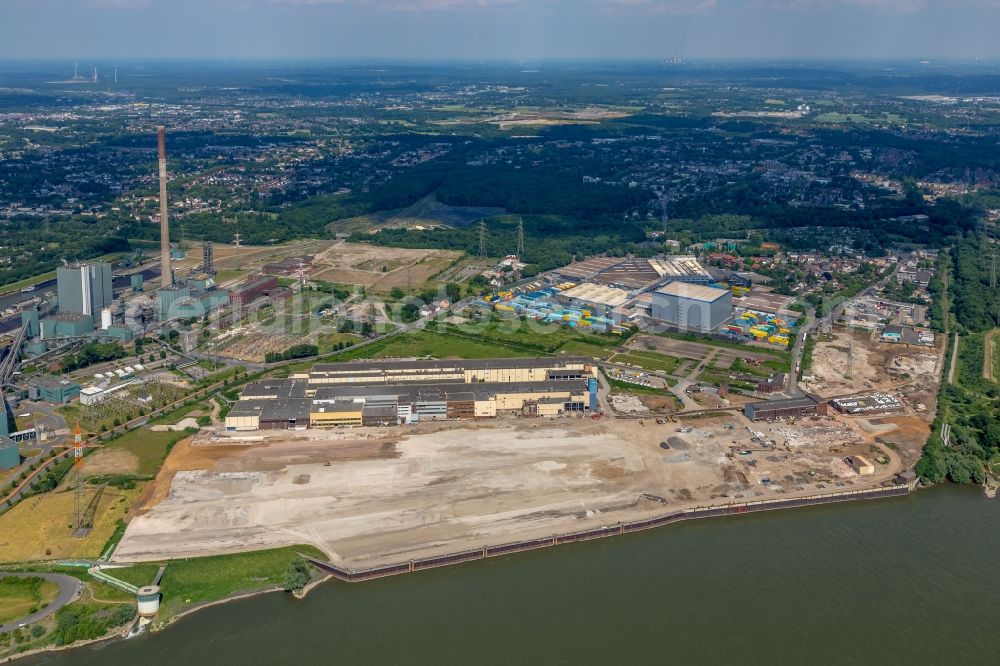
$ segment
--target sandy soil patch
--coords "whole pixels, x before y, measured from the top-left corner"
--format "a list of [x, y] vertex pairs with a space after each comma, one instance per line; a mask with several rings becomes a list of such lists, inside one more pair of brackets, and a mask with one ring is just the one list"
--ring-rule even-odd
[[[240, 551], [309, 542], [327, 552], [332, 560], [354, 566], [396, 561], [601, 525], [663, 512], [663, 506], [645, 496], [665, 497], [672, 509], [707, 502], [794, 495], [874, 485], [902, 469], [897, 455], [873, 477], [858, 478], [842, 461], [846, 452], [868, 450], [857, 427], [833, 419], [785, 426], [783, 431], [770, 433], [766, 424], [758, 426], [773, 443], [748, 456], [736, 455], [751, 444], [745, 425], [724, 428], [740, 416], [692, 421], [695, 429], [683, 435], [683, 447], [660, 446], [675, 434], [677, 424], [657, 425], [622, 419], [495, 422], [488, 425], [435, 424], [430, 427], [366, 429], [344, 432], [256, 433], [252, 436], [200, 438], [204, 445], [179, 444], [136, 513], [113, 559], [121, 562]], [[802, 434], [796, 447], [785, 444], [791, 430], [802, 427], [841, 431], [842, 438], [821, 443], [813, 431]]]
[[[920, 391], [936, 391], [940, 364], [940, 351], [934, 348], [912, 348], [897, 344], [883, 343], [872, 340], [867, 332], [856, 331], [853, 335], [853, 348], [851, 344], [851, 336], [845, 331], [835, 331], [832, 340], [819, 342], [813, 351], [812, 380], [802, 382], [803, 388], [824, 397], [831, 397], [866, 391], [894, 391], [904, 387]], [[850, 378], [848, 374], [848, 357], [850, 353], [853, 357]]]
[[389, 248], [357, 243], [338, 242], [315, 257], [316, 272], [312, 276], [321, 279], [346, 284], [357, 284], [380, 291], [389, 291], [394, 287], [419, 286], [448, 267], [462, 255], [458, 252], [443, 250]]
[[150, 430], [159, 432], [168, 431], [181, 431], [190, 428], [197, 428], [198, 424], [196, 418], [185, 418], [175, 424], [163, 424], [151, 426]]

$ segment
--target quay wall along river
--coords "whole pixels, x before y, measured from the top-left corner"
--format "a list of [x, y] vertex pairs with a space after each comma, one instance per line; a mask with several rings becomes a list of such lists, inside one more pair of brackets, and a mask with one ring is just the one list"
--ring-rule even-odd
[[871, 489], [825, 493], [789, 499], [772, 499], [687, 509], [651, 518], [581, 531], [469, 550], [426, 558], [362, 569], [351, 569], [311, 557], [306, 558], [324, 572], [344, 582], [359, 582], [418, 571], [565, 544], [623, 535], [664, 526], [679, 522], [714, 517], [732, 516], [757, 512], [827, 504], [839, 502], [906, 496], [914, 487], [910, 485], [901, 484]]
[[615, 539], [596, 539], [451, 567], [432, 568], [410, 576], [388, 576], [359, 586], [331, 580], [302, 599], [275, 593], [206, 608], [158, 633], [24, 659], [18, 666], [200, 665], [225, 666], [320, 665], [508, 666], [515, 663], [553, 666], [703, 664], [832, 665], [903, 664], [907, 666], [974, 665], [995, 663], [1000, 579], [1000, 502], [985, 500], [981, 489], [942, 486], [876, 502], [835, 502], [789, 511], [755, 511], [735, 517], [682, 521], [668, 529], [646, 529]]

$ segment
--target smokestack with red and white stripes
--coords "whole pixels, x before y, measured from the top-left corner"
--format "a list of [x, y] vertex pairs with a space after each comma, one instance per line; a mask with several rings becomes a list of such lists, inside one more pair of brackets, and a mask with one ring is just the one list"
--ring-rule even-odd
[[167, 173], [165, 139], [165, 127], [157, 126], [159, 169], [160, 203], [160, 229], [161, 251], [161, 279], [162, 287], [170, 287], [173, 283], [171, 265], [169, 233], [167, 189]]

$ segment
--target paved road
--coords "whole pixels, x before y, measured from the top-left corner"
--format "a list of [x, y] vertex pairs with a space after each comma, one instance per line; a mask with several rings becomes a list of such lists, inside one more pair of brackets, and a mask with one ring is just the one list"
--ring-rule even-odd
[[786, 377], [786, 386], [785, 393], [789, 396], [796, 397], [804, 393], [798, 387], [798, 376], [797, 369], [801, 362], [806, 341], [809, 334], [812, 333], [818, 321], [816, 317], [816, 312], [814, 308], [809, 308], [806, 314], [807, 322], [798, 333], [795, 344], [793, 348], [790, 371]]
[[56, 583], [59, 587], [59, 593], [54, 602], [40, 611], [0, 626], [0, 634], [12, 631], [20, 626], [25, 626], [39, 621], [51, 615], [66, 605], [78, 599], [82, 595], [83, 585], [81, 581], [69, 575], [45, 573], [24, 573], [0, 572], [0, 578], [13, 577], [22, 578], [37, 577]]

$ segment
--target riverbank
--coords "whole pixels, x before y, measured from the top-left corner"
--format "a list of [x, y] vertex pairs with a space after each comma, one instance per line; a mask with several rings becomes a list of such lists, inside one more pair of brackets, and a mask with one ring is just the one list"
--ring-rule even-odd
[[908, 663], [913, 665], [990, 663], [996, 615], [968, 599], [1000, 596], [1000, 532], [981, 528], [1000, 521], [1000, 503], [985, 501], [978, 490], [943, 485], [875, 503], [844, 502], [790, 511], [765, 511], [714, 520], [687, 521], [665, 530], [647, 530], [611, 540], [598, 540], [373, 581], [361, 586], [335, 582], [315, 588], [304, 601], [276, 593], [209, 608], [161, 633], [25, 660], [24, 666], [105, 666], [110, 663], [141, 663], [145, 666], [210, 663], [214, 666], [254, 666], [271, 663], [326, 664], [332, 657], [350, 664], [407, 663], [437, 665], [535, 663], [582, 666], [611, 663], [656, 664], [668, 659], [689, 663], [731, 663], [765, 661], [777, 665], [802, 663], [803, 655], [812, 664]]
[[[323, 583], [333, 578], [346, 582], [360, 582], [497, 557], [550, 547], [632, 534], [678, 523], [710, 518], [728, 517], [794, 508], [904, 496], [914, 491], [914, 485], [895, 485], [884, 488], [822, 494], [812, 497], [730, 504], [668, 513], [647, 520], [514, 543], [503, 544], [474, 551], [469, 551], [363, 570], [345, 569], [311, 555], [304, 555], [322, 575], [312, 580], [299, 592], [293, 593], [295, 599], [303, 600]], [[237, 593], [195, 605], [170, 616], [163, 622], [154, 622], [149, 625], [150, 633], [161, 633], [186, 618], [211, 608], [283, 591], [280, 585], [272, 585], [261, 589]], [[104, 637], [80, 644], [41, 649], [10, 657], [6, 661], [45, 652], [85, 646], [89, 644], [123, 638], [127, 633], [116, 632], [117, 636]]]

